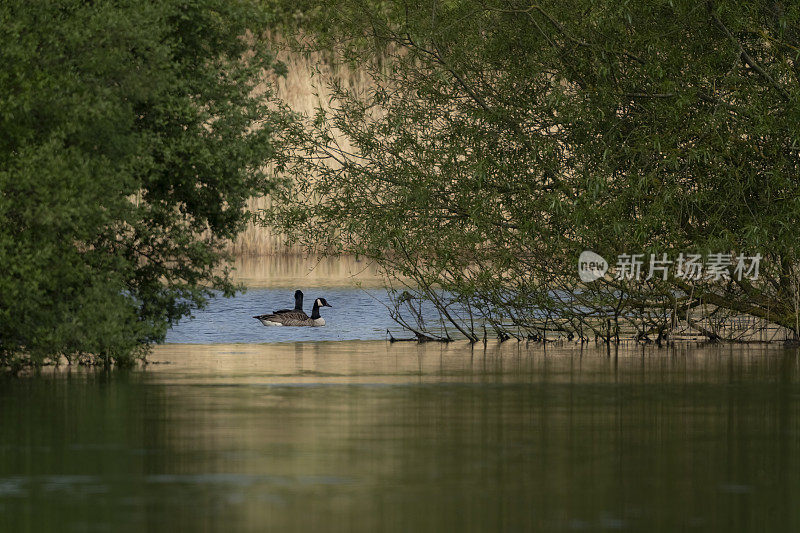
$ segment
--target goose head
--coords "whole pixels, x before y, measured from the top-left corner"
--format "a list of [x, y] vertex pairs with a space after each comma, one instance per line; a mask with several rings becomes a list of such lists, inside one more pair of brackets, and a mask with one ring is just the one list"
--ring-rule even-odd
[[317, 298], [315, 301], [315, 306], [320, 307], [332, 307], [326, 300], [325, 298]]

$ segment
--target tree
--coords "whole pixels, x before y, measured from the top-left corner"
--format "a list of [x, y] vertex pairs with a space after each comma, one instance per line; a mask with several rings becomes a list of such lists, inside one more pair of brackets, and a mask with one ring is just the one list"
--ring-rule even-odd
[[267, 21], [264, 12], [252, 2], [220, 0], [111, 1], [93, 2], [66, 0], [45, 3], [11, 0], [0, 6], [0, 220], [0, 366], [22, 359], [35, 363], [85, 356], [94, 361], [125, 363], [146, 352], [149, 343], [163, 340], [167, 327], [203, 304], [217, 290], [229, 296], [235, 289], [226, 272], [221, 244], [236, 235], [247, 216], [245, 202], [255, 191], [267, 188], [262, 166], [273, 151], [270, 127], [282, 118], [269, 108], [263, 85], [267, 69], [279, 69], [259, 35]]
[[[444, 319], [469, 339], [478, 340], [482, 326], [495, 330], [502, 339], [510, 335], [538, 338], [553, 329], [585, 338], [592, 334], [608, 339], [626, 327], [640, 338], [662, 338], [683, 322], [711, 338], [722, 337], [711, 320], [697, 321], [699, 307], [712, 316], [730, 315], [783, 326], [798, 333], [798, 240], [794, 234], [800, 211], [798, 160], [800, 141], [800, 7], [796, 3], [651, 0], [637, 3], [577, 0], [539, 2], [493, 1], [383, 3], [342, 0], [326, 11], [342, 29], [339, 50], [346, 61], [370, 69], [375, 89], [365, 94], [339, 85], [331, 111], [322, 110], [292, 135], [300, 150], [291, 172], [294, 179], [275, 192], [278, 207], [264, 217], [307, 245], [333, 253], [355, 253], [382, 264], [392, 284], [397, 310], [412, 311], [405, 325], [424, 335], [413, 310], [423, 301], [435, 305]], [[759, 279], [684, 280], [671, 271], [667, 280], [618, 280], [608, 276], [593, 283], [580, 283], [575, 265], [582, 250], [592, 250], [611, 260], [623, 253], [676, 259], [680, 253], [763, 255]]]

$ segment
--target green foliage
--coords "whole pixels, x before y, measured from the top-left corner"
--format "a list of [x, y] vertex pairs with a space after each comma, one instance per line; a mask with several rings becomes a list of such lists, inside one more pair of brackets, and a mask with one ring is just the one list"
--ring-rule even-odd
[[272, 152], [270, 123], [280, 118], [267, 107], [267, 96], [253, 93], [274, 61], [256, 30], [267, 25], [266, 13], [249, 1], [207, 0], [146, 2], [137, 0], [92, 2], [77, 1], [31, 2], [12, 0], [0, 6], [0, 212], [0, 365], [22, 355], [37, 364], [53, 358], [88, 354], [103, 361], [128, 362], [150, 343], [163, 339], [168, 326], [202, 305], [215, 289], [230, 295], [235, 289], [221, 265], [223, 240], [237, 234], [246, 218], [245, 201], [257, 190], [268, 188], [261, 166]]
[[[627, 318], [644, 333], [685, 317], [701, 302], [732, 313], [758, 317], [798, 330], [798, 251], [800, 123], [800, 6], [791, 2], [699, 2], [684, 0], [611, 1], [555, 0], [532, 4], [512, 1], [383, 3], [342, 0], [332, 2], [343, 57], [372, 71], [376, 89], [367, 95], [338, 86], [332, 112], [322, 112], [296, 137], [310, 157], [295, 161], [296, 183], [279, 191], [285, 203], [266, 217], [309, 245], [371, 257], [384, 266], [392, 277], [411, 279], [418, 298], [432, 301], [467, 337], [476, 338], [474, 318], [505, 332], [540, 329], [542, 322], [556, 316], [564, 329], [598, 332], [598, 324]], [[764, 257], [760, 282], [684, 283], [679, 279], [634, 284], [605, 280], [586, 287], [578, 283], [575, 264], [580, 250], [591, 249], [612, 260], [620, 253], [761, 253]]]

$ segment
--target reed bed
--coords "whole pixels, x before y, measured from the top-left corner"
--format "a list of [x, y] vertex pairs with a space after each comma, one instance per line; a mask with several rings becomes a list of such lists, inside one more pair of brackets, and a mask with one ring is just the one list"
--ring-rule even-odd
[[262, 256], [238, 256], [233, 263], [233, 277], [235, 281], [243, 283], [249, 288], [290, 287], [305, 289], [313, 287], [352, 287], [357, 286], [367, 289], [380, 288], [384, 287], [384, 278], [378, 266], [370, 261], [352, 256], [320, 257], [283, 254]]
[[[330, 82], [336, 82], [358, 91], [367, 90], [374, 86], [366, 71], [353, 70], [341, 65], [335, 65], [326, 54], [316, 52], [300, 54], [284, 50], [278, 54], [278, 58], [287, 66], [288, 71], [285, 77], [272, 76], [269, 81], [276, 96], [294, 111], [306, 116], [313, 116], [319, 106], [329, 110], [331, 99]], [[286, 236], [271, 229], [250, 221], [236, 240], [229, 243], [227, 251], [238, 257], [243, 256], [298, 255], [304, 252], [299, 246], [287, 243]], [[248, 207], [251, 212], [257, 212], [271, 207], [272, 201], [267, 195], [249, 199]], [[347, 145], [346, 139], [340, 139], [341, 145]], [[280, 39], [276, 39], [278, 46], [283, 48]]]

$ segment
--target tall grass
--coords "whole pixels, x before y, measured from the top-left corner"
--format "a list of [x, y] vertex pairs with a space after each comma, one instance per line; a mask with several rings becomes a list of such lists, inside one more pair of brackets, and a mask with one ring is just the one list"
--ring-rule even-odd
[[[283, 51], [278, 58], [286, 64], [289, 73], [284, 77], [275, 77], [270, 80], [274, 87], [275, 95], [294, 111], [311, 117], [319, 106], [328, 109], [331, 96], [329, 85], [332, 80], [358, 90], [367, 89], [373, 85], [370, 78], [364, 71], [354, 71], [342, 66], [333, 66], [329, 58], [320, 53], [312, 53], [305, 55]], [[298, 246], [287, 244], [285, 236], [270, 229], [250, 222], [242, 233], [228, 245], [228, 251], [236, 256], [260, 256], [290, 254], [299, 254], [303, 252]], [[250, 198], [248, 205], [250, 210], [255, 212], [271, 207], [271, 199], [267, 196]]]

